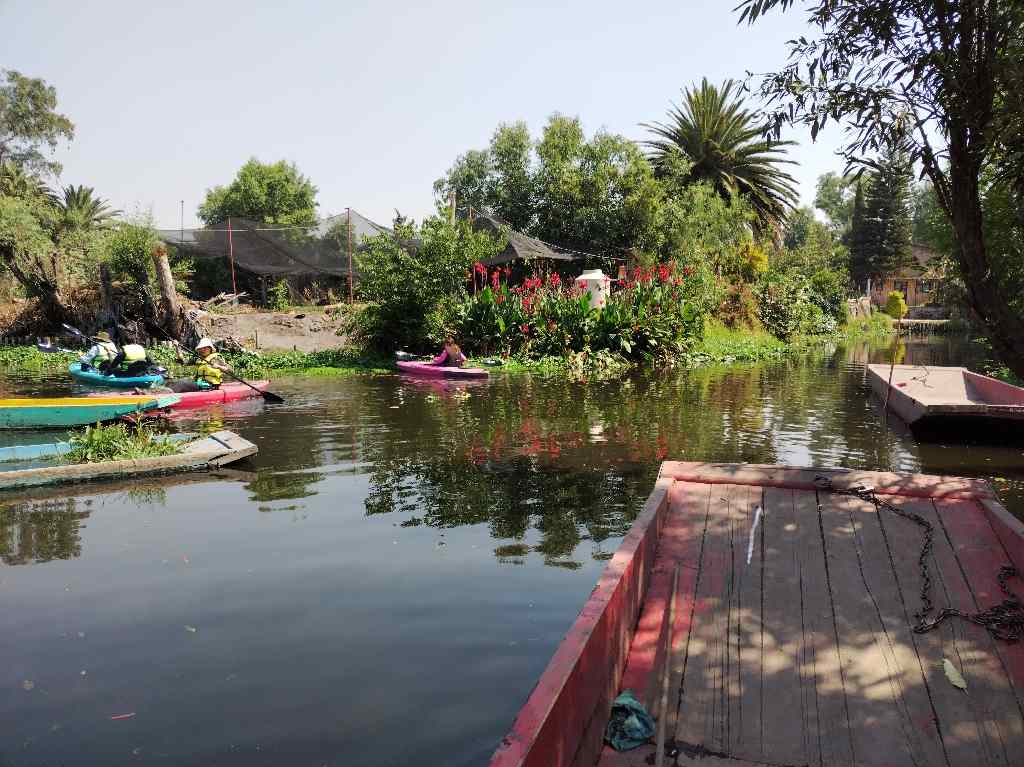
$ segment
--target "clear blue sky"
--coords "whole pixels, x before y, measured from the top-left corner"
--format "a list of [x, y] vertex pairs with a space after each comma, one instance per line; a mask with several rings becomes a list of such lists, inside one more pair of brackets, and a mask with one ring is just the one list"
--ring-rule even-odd
[[[56, 154], [65, 166], [61, 182], [90, 185], [122, 210], [150, 210], [162, 228], [179, 225], [179, 200], [185, 200], [185, 226], [194, 225], [196, 208], [208, 187], [229, 182], [246, 158], [293, 161], [319, 188], [320, 214], [338, 213], [349, 205], [386, 225], [396, 209], [417, 219], [433, 210], [432, 183], [465, 149], [485, 146], [498, 122], [525, 119], [535, 135], [553, 111], [579, 116], [589, 133], [602, 127], [634, 139], [644, 138], [638, 122], [659, 119], [684, 86], [706, 76], [717, 81], [779, 66], [786, 58], [785, 40], [806, 31], [801, 14], [774, 15], [752, 28], [736, 26], [735, 0], [627, 3], [599, 0], [518, 4], [440, 0], [434, 3], [192, 1], [169, 4], [118, 1], [69, 3], [46, 0], [0, 0], [0, 20], [6, 47], [0, 66], [43, 78], [57, 88], [60, 107], [76, 124], [76, 138]], [[816, 176], [843, 166], [834, 153], [838, 132], [833, 130], [812, 144], [804, 132], [790, 136], [802, 143], [792, 151], [804, 201], [812, 201]]]

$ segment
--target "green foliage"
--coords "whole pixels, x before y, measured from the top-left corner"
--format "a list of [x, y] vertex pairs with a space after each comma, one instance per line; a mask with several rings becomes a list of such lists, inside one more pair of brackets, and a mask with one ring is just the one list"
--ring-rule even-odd
[[833, 172], [829, 172], [818, 177], [814, 204], [816, 208], [825, 213], [834, 232], [841, 236], [846, 234], [852, 226], [853, 214], [857, 184], [855, 176], [840, 175]]
[[282, 278], [277, 281], [273, 285], [268, 291], [268, 296], [269, 308], [274, 311], [283, 311], [287, 309], [290, 303], [290, 292], [287, 280]]
[[949, 218], [941, 208], [933, 185], [929, 182], [922, 182], [914, 185], [911, 196], [913, 213], [912, 238], [914, 243], [926, 246], [943, 256], [953, 256], [955, 244], [954, 234]]
[[[727, 200], [720, 196], [709, 183], [701, 182], [677, 187], [661, 208], [658, 221], [660, 239], [659, 252], [685, 266], [696, 268], [700, 265], [708, 267], [715, 275], [738, 278], [743, 275], [746, 265], [744, 252], [752, 237], [751, 228], [756, 216], [751, 207], [739, 197]], [[717, 296], [708, 296], [710, 304], [717, 304]]]
[[59, 243], [74, 235], [107, 226], [121, 211], [111, 209], [107, 201], [96, 196], [92, 187], [68, 185], [62, 191], [62, 196], [56, 199], [57, 215], [54, 236], [55, 241]]
[[0, 86], [0, 164], [9, 163], [27, 171], [60, 174], [61, 164], [47, 159], [41, 150], [44, 146], [53, 152], [61, 138], [72, 140], [74, 133], [74, 125], [66, 116], [56, 112], [57, 102], [56, 90], [41, 79], [27, 77], [14, 70], [0, 71], [4, 81]]
[[249, 379], [266, 375], [272, 371], [276, 373], [300, 373], [306, 375], [326, 375], [393, 371], [393, 359], [357, 348], [343, 348], [306, 352], [293, 351], [257, 354], [246, 352], [225, 353], [225, 358], [237, 375]]
[[66, 455], [66, 460], [71, 463], [87, 463], [107, 461], [126, 460], [172, 455], [177, 454], [181, 444], [156, 435], [151, 429], [141, 426], [132, 426], [120, 423], [90, 425], [70, 436], [72, 448]]
[[45, 217], [41, 202], [35, 199], [25, 199], [1, 195], [0, 200], [0, 264], [14, 275], [23, 286], [29, 297], [45, 296], [47, 289], [57, 285], [58, 274], [51, 259], [46, 258], [56, 247], [39, 221]]
[[716, 322], [709, 322], [703, 338], [685, 358], [687, 365], [693, 367], [704, 365], [726, 365], [783, 359], [793, 348], [769, 333], [745, 328], [729, 329]]
[[317, 188], [291, 163], [282, 160], [272, 164], [265, 164], [252, 157], [242, 167], [230, 185], [210, 188], [198, 210], [199, 217], [207, 226], [223, 222], [230, 218], [244, 218], [267, 224], [283, 226], [306, 225], [315, 223], [317, 218]]
[[514, 229], [561, 246], [602, 255], [619, 255], [628, 249], [652, 254], [657, 240], [657, 216], [663, 193], [643, 155], [633, 142], [601, 131], [588, 140], [579, 119], [556, 114], [549, 119], [538, 141], [532, 142], [524, 122], [499, 125], [487, 150], [472, 150], [460, 156], [450, 170], [433, 185], [441, 208], [448, 206], [450, 193], [456, 193], [459, 208], [470, 207], [496, 214]]
[[844, 333], [847, 338], [853, 339], [884, 337], [894, 334], [894, 321], [887, 313], [876, 311], [866, 318], [851, 319], [847, 324]]
[[906, 315], [908, 308], [902, 292], [898, 291], [889, 291], [884, 309], [884, 313], [895, 319], [901, 319]]
[[660, 176], [666, 172], [665, 160], [680, 151], [691, 163], [690, 180], [706, 182], [727, 201], [736, 196], [746, 200], [756, 214], [760, 227], [766, 231], [781, 226], [788, 212], [798, 201], [795, 179], [783, 170], [783, 165], [796, 163], [785, 158], [787, 147], [796, 144], [791, 141], [766, 141], [762, 134], [762, 127], [755, 113], [744, 108], [739, 84], [729, 79], [720, 86], [713, 85], [705, 78], [699, 86], [683, 90], [683, 107], [672, 106], [666, 123], [657, 122], [644, 125], [658, 138], [645, 142], [651, 151], [651, 158]]
[[912, 263], [911, 243], [913, 222], [910, 201], [911, 168], [905, 155], [898, 153], [889, 153], [877, 165], [877, 170], [871, 174], [864, 190], [863, 209], [855, 211], [853, 228], [850, 233], [850, 271], [856, 284], [863, 285], [868, 279], [884, 276]]
[[421, 242], [415, 250], [404, 244], [414, 233], [412, 229], [365, 239], [363, 252], [358, 255], [360, 275], [358, 290], [361, 298], [369, 303], [359, 320], [363, 337], [376, 348], [388, 350], [398, 348], [424, 349], [429, 342], [438, 343], [450, 329], [455, 305], [466, 296], [469, 276], [473, 264], [495, 257], [506, 245], [485, 232], [475, 231], [467, 221], [459, 220], [453, 225], [443, 218], [438, 217], [425, 220], [420, 233]]
[[151, 255], [159, 240], [151, 219], [147, 216], [141, 216], [117, 225], [106, 240], [104, 258], [110, 269], [112, 278], [116, 280], [128, 280], [140, 286], [148, 286], [155, 271]]
[[800, 335], [817, 335], [834, 333], [838, 326], [838, 321], [819, 304], [827, 304], [827, 296], [818, 297], [817, 301], [809, 279], [796, 272], [784, 272], [774, 271], [767, 274], [758, 284], [755, 290], [758, 299], [760, 320], [764, 327], [779, 339], [788, 341]]
[[602, 309], [591, 308], [589, 294], [574, 284], [564, 284], [557, 274], [529, 277], [522, 285], [510, 286], [507, 272], [496, 270], [490, 274], [490, 284], [462, 305], [459, 327], [460, 337], [466, 349], [484, 352], [498, 351], [506, 355], [515, 354], [539, 358], [606, 351], [630, 360], [662, 358], [684, 352], [702, 333], [704, 314], [686, 298], [686, 276], [676, 272], [672, 263], [646, 268], [639, 268], [612, 293]]
[[847, 319], [846, 296], [846, 283], [845, 276], [827, 269], [822, 269], [812, 274], [809, 284], [810, 293], [808, 298], [828, 316], [834, 319], [838, 325], [843, 324]]
[[11, 369], [17, 371], [31, 370], [45, 373], [58, 372], [65, 372], [69, 364], [76, 360], [77, 355], [62, 353], [47, 353], [41, 352], [33, 346], [0, 347], [0, 369]]

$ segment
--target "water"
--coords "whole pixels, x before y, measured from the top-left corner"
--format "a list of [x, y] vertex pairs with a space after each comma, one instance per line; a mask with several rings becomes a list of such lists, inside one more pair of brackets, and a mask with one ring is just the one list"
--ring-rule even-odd
[[[0, 500], [0, 766], [46, 765], [466, 765], [486, 763], [649, 492], [662, 458], [832, 466], [991, 477], [1011, 511], [1024, 513], [1024, 456], [1021, 449], [915, 443], [896, 423], [882, 424], [862, 363], [887, 360], [888, 350], [859, 344], [770, 365], [673, 373], [593, 385], [502, 374], [482, 385], [415, 383], [395, 377], [295, 379], [274, 382], [288, 404], [272, 408], [251, 400], [174, 421], [177, 429], [230, 427], [260, 445], [260, 456], [219, 478], [190, 476], [53, 490]], [[906, 360], [932, 364], [977, 363], [981, 351], [958, 339], [918, 339], [907, 345]], [[6, 390], [25, 394], [57, 384], [8, 376]]]

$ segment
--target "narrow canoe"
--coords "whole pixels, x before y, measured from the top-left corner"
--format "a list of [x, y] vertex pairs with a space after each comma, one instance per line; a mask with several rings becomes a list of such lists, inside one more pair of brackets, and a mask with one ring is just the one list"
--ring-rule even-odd
[[[242, 384], [236, 383], [224, 384], [218, 388], [195, 392], [182, 392], [175, 395], [181, 399], [171, 407], [175, 409], [193, 408], [251, 398], [259, 397], [260, 393]], [[250, 382], [261, 392], [270, 385], [268, 380]], [[137, 394], [125, 392], [122, 396], [138, 399], [154, 396], [150, 394]], [[91, 393], [90, 397], [99, 397], [104, 395]]]
[[92, 385], [111, 387], [147, 387], [162, 383], [164, 379], [161, 375], [125, 376], [106, 375], [94, 369], [82, 370], [81, 363], [73, 363], [68, 368], [70, 375], [78, 381]]
[[189, 471], [214, 470], [258, 453], [258, 447], [231, 431], [220, 431], [186, 445], [179, 454], [137, 459], [44, 467], [0, 472], [0, 491], [13, 490], [51, 484], [104, 480], [128, 477]]
[[936, 426], [941, 421], [948, 421], [963, 425], [973, 422], [978, 424], [1002, 421], [1018, 425], [1024, 422], [1024, 389], [970, 371], [962, 367], [937, 367], [918, 365], [897, 365], [892, 368], [892, 382], [890, 387], [890, 365], [873, 364], [868, 366], [871, 387], [883, 401], [888, 391], [888, 407], [910, 425]]
[[420, 376], [454, 378], [485, 378], [489, 376], [489, 372], [481, 368], [461, 368], [432, 365], [426, 362], [414, 361], [398, 361], [396, 364], [400, 372], [408, 374]]
[[178, 395], [161, 395], [145, 397], [116, 397], [42, 398], [7, 399], [0, 400], [0, 428], [59, 428], [85, 425], [112, 420], [150, 410], [168, 408], [178, 402]]
[[[949, 477], [768, 466], [667, 462], [663, 463], [653, 491], [535, 686], [517, 685], [526, 702], [492, 758], [490, 767], [644, 767], [655, 764], [659, 739], [670, 753], [664, 764], [768, 765], [976, 765], [1015, 762], [987, 757], [1024, 752], [1024, 721], [1018, 701], [1024, 690], [1024, 643], [1009, 644], [963, 618], [950, 618], [936, 630], [915, 631], [923, 579], [918, 557], [925, 543], [925, 526], [936, 531], [926, 568], [932, 582], [930, 619], [947, 606], [971, 615], [1002, 603], [1002, 567], [1024, 568], [1024, 525], [1000, 505], [987, 482]], [[656, 720], [652, 738], [632, 751], [614, 752], [602, 742], [614, 699], [627, 688]], [[921, 522], [905, 517], [856, 490], [867, 486], [892, 507], [912, 512]], [[966, 692], [955, 687], [945, 663], [965, 678]], [[1014, 576], [1006, 586], [1019, 593], [1022, 583]]]

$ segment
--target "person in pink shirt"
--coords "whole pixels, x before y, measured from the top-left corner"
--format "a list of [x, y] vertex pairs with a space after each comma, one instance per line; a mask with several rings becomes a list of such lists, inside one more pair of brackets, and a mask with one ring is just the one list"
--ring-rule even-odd
[[434, 358], [429, 364], [437, 366], [456, 367], [461, 367], [467, 358], [455, 342], [453, 336], [448, 336], [441, 354]]

